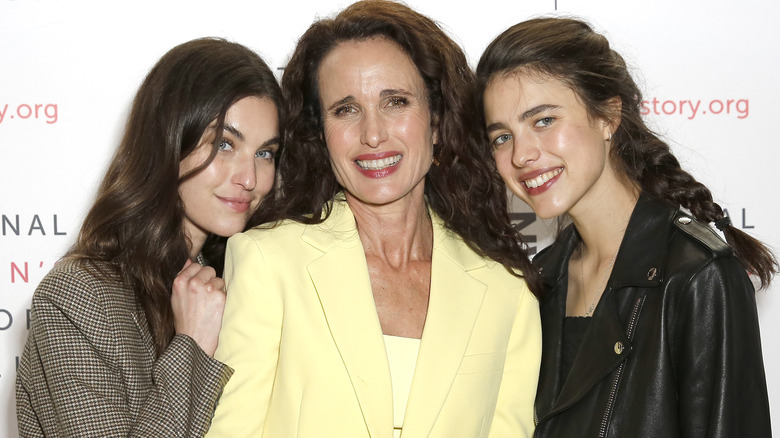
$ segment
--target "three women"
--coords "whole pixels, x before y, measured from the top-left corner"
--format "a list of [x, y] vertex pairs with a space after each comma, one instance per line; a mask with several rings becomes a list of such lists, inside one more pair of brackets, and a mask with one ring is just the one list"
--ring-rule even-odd
[[19, 367], [16, 387], [19, 430], [22, 437], [88, 436], [113, 437], [139, 436], [182, 437], [202, 436], [208, 428], [217, 399], [233, 370], [211, 357], [216, 348], [225, 300], [223, 281], [218, 277], [224, 253], [224, 238], [243, 230], [247, 221], [274, 184], [275, 156], [279, 147], [278, 111], [282, 94], [270, 69], [256, 54], [239, 44], [208, 38], [181, 44], [164, 55], [146, 77], [135, 98], [124, 135], [79, 234], [76, 244], [42, 281], [33, 295], [31, 327]]
[[[286, 71], [284, 83], [291, 117], [282, 191], [270, 210], [260, 210], [253, 223], [273, 223], [232, 240], [229, 256], [230, 301], [218, 357], [239, 368], [216, 416], [214, 436], [234, 428], [242, 434], [344, 436], [404, 434], [438, 436], [514, 436], [531, 433], [530, 407], [538, 364], [538, 320], [527, 287], [504, 267], [521, 272], [534, 285], [518, 236], [508, 225], [500, 189], [469, 112], [469, 71], [459, 50], [428, 20], [395, 4], [357, 3], [332, 20], [317, 22], [303, 37]], [[639, 91], [607, 42], [578, 21], [553, 19], [530, 21], [514, 27], [491, 45], [479, 65], [486, 122], [497, 165], [508, 186], [543, 218], [568, 214], [574, 223], [537, 260], [548, 291], [542, 306], [545, 339], [537, 408], [538, 436], [692, 436], [769, 435], [768, 412], [752, 287], [744, 271], [745, 265], [767, 283], [777, 266], [767, 250], [731, 227], [706, 189], [681, 169], [667, 147], [644, 126], [638, 113]], [[116, 387], [98, 398], [129, 394], [116, 422], [139, 433], [200, 431], [229, 370], [219, 363], [205, 379], [199, 349], [213, 351], [221, 311], [221, 283], [210, 270], [189, 264], [174, 282], [176, 255], [164, 254], [162, 276], [148, 276], [114, 249], [120, 246], [143, 261], [145, 250], [122, 240], [110, 244], [89, 234], [86, 223], [82, 238], [106, 246], [73, 248], [71, 258], [43, 281], [34, 306], [35, 320], [61, 322], [83, 312], [101, 326], [95, 330], [73, 323], [73, 339], [95, 375], [82, 382], [66, 375], [61, 382], [35, 380], [51, 359], [62, 354], [43, 329], [32, 331], [20, 372], [20, 424], [37, 424], [26, 412], [49, 409], [29, 395], [44, 387], [57, 391], [74, 388], [81, 411], [97, 405], [92, 392]], [[243, 214], [256, 209], [256, 199], [240, 191], [225, 194], [210, 161], [236, 146], [215, 141], [216, 149], [181, 150], [178, 161], [183, 215], [178, 217], [190, 257], [196, 258], [210, 233], [229, 235], [242, 228], [247, 215], [224, 228], [199, 213], [223, 205]], [[103, 310], [126, 305], [142, 309], [139, 337], [156, 340], [158, 357], [128, 371], [144, 382], [137, 391], [101, 368], [119, 353], [124, 364], [135, 364], [139, 341], [92, 339], [126, 317]], [[240, 115], [269, 120], [279, 101], [261, 93], [257, 102], [237, 97], [207, 118], [217, 131], [245, 139]], [[178, 429], [161, 416], [156, 399], [170, 396], [152, 382], [171, 378], [165, 360], [180, 364], [177, 344], [195, 362], [173, 386], [183, 390], [176, 411], [191, 429]], [[206, 319], [189, 327], [206, 328], [204, 337], [189, 328], [181, 317], [186, 287], [210, 298]], [[119, 305], [100, 293], [76, 306], [60, 291], [104, 288], [131, 296]], [[159, 292], [159, 283], [173, 282], [173, 304], [155, 311], [167, 295], [135, 296], [132, 288], [147, 281]], [[84, 426], [85, 419], [56, 406], [51, 424]], [[732, 244], [734, 253], [699, 221], [716, 223]], [[117, 173], [105, 182], [101, 199], [113, 200], [110, 180], [130, 181]], [[262, 133], [248, 143], [273, 146], [275, 137]], [[235, 183], [247, 191], [252, 178], [238, 178]], [[204, 377], [208, 390], [187, 386]], [[120, 427], [101, 418], [98, 427]], [[255, 151], [267, 159], [273, 147]]]
[[[499, 172], [509, 188], [542, 218], [567, 215], [573, 223], [560, 232], [553, 245], [534, 258], [543, 278], [545, 294], [540, 306], [543, 331], [543, 355], [536, 405], [537, 437], [697, 437], [770, 436], [769, 412], [753, 286], [745, 270], [754, 273], [765, 286], [778, 267], [767, 248], [731, 225], [707, 188], [682, 169], [668, 146], [647, 129], [640, 114], [641, 94], [620, 56], [610, 48], [608, 41], [581, 21], [559, 18], [527, 20], [506, 30], [490, 44], [476, 68], [485, 126]], [[707, 224], [712, 223], [723, 231], [729, 244], [724, 243]]]

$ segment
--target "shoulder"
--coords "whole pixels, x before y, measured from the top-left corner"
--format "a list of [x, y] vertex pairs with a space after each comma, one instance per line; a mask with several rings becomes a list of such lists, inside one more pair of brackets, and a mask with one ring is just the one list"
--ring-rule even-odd
[[133, 318], [140, 310], [133, 288], [121, 280], [111, 265], [101, 262], [64, 260], [56, 265], [54, 269], [42, 280], [33, 295], [31, 306], [31, 329], [37, 337], [46, 337], [67, 343], [88, 339], [96, 348], [106, 352], [113, 351], [119, 331], [124, 333], [125, 327], [136, 327]]
[[693, 245], [703, 252], [715, 257], [723, 257], [732, 255], [732, 249], [710, 226], [699, 221], [684, 211], [678, 211], [673, 220], [672, 227], [677, 233], [672, 234], [672, 242], [675, 237]]
[[680, 298], [685, 297], [686, 300], [696, 300], [701, 299], [711, 304], [721, 301], [714, 296], [737, 296], [745, 293], [751, 297], [754, 290], [744, 266], [735, 256], [730, 246], [711, 228], [706, 224], [698, 221], [685, 211], [677, 211], [670, 226], [671, 230], [667, 244], [665, 283], [667, 284], [665, 290], [684, 290], [688, 293], [674, 295]]
[[89, 303], [96, 303], [104, 301], [108, 296], [120, 298], [125, 297], [132, 300], [132, 291], [124, 282], [114, 266], [106, 262], [82, 260], [74, 260], [66, 259], [58, 262], [55, 266], [40, 282], [33, 296], [33, 302], [45, 300], [67, 307], [77, 306], [81, 307]]
[[[456, 270], [464, 272], [486, 285], [492, 290], [521, 290], [530, 294], [527, 284], [523, 278], [511, 272], [502, 264], [488, 257], [481, 255], [469, 246], [459, 234], [445, 227], [439, 218], [432, 214], [434, 229], [434, 258], [440, 260], [447, 260], [453, 264], [449, 265]], [[454, 271], [449, 271], [449, 275], [454, 275]], [[445, 263], [439, 262], [439, 268]], [[516, 273], [522, 275], [521, 271]]]
[[678, 273], [685, 273], [694, 274], [707, 266], [718, 267], [722, 269], [727, 266], [734, 267], [740, 271], [744, 271], [734, 255], [730, 246], [711, 228], [707, 224], [700, 222], [684, 211], [677, 211], [670, 225], [670, 232], [666, 246], [667, 268], [669, 274]]
[[237, 234], [228, 239], [228, 241], [245, 241], [269, 243], [276, 241], [288, 241], [300, 237], [307, 225], [293, 220], [286, 220], [273, 224], [268, 224], [255, 227], [242, 233]]
[[228, 245], [236, 248], [240, 245], [248, 250], [259, 249], [263, 252], [274, 253], [274, 256], [282, 255], [280, 251], [287, 252], [299, 250], [304, 251], [310, 248], [325, 252], [340, 242], [359, 242], [355, 219], [346, 202], [342, 200], [336, 199], [330, 204], [328, 217], [321, 222], [309, 224], [289, 219], [275, 223], [262, 225], [242, 233], [235, 235], [228, 240]]

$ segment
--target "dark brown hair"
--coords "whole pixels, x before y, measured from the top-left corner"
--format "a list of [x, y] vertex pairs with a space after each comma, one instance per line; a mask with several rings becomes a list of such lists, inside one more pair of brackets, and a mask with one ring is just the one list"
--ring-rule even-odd
[[[270, 99], [281, 109], [281, 92], [271, 70], [259, 56], [242, 45], [215, 38], [202, 38], [178, 45], [165, 54], [149, 72], [134, 99], [123, 137], [96, 195], [96, 199], [83, 224], [75, 244], [66, 256], [74, 258], [109, 262], [123, 279], [132, 286], [149, 322], [158, 355], [162, 353], [175, 334], [170, 299], [173, 280], [189, 256], [189, 247], [183, 226], [184, 208], [178, 192], [179, 183], [208, 166], [217, 153], [226, 113], [234, 103], [246, 97], [255, 96]], [[205, 163], [187, 175], [179, 176], [179, 163], [196, 148], [208, 126], [216, 120], [216, 133], [211, 154]], [[208, 261], [220, 273], [224, 256], [224, 236], [211, 236], [202, 250]]]
[[714, 222], [724, 233], [735, 254], [750, 271], [758, 275], [763, 286], [767, 286], [778, 269], [777, 261], [769, 249], [759, 241], [729, 224], [721, 207], [714, 202], [710, 190], [682, 168], [668, 145], [647, 127], [640, 113], [641, 92], [630, 74], [623, 58], [611, 48], [606, 38], [596, 32], [585, 22], [569, 18], [539, 18], [526, 21], [511, 27], [496, 38], [488, 47], [480, 59], [477, 69], [477, 109], [483, 111], [483, 95], [489, 81], [498, 75], [510, 75], [520, 70], [536, 73], [556, 78], [570, 87], [584, 104], [591, 118], [613, 120], [611, 100], [617, 97], [621, 102], [620, 122], [612, 138], [611, 160], [622, 174], [639, 185], [642, 191], [654, 198], [663, 200], [675, 207], [684, 206], [698, 219], [704, 222]]
[[432, 210], [476, 252], [522, 272], [532, 291], [537, 292], [537, 276], [527, 257], [521, 236], [511, 225], [508, 217], [506, 192], [490, 155], [482, 145], [478, 121], [473, 110], [474, 76], [461, 49], [432, 20], [401, 4], [388, 1], [361, 1], [351, 5], [332, 19], [323, 19], [314, 23], [301, 37], [283, 75], [282, 83], [287, 119], [283, 122], [285, 149], [280, 156], [278, 167], [282, 183], [273, 206], [258, 212], [250, 223], [259, 224], [287, 219], [308, 223], [322, 222], [329, 214], [329, 202], [341, 189], [332, 169], [324, 139], [318, 79], [319, 68], [324, 58], [341, 42], [383, 38], [396, 44], [411, 58], [425, 84], [433, 128], [440, 141], [434, 145], [434, 157], [440, 164], [431, 167], [425, 179], [425, 195]]

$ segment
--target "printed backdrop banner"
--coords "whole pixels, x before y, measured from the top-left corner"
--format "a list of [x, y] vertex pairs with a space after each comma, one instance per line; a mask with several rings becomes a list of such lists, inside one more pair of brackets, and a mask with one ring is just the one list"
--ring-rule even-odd
[[[38, 282], [73, 242], [103, 172], [120, 137], [132, 97], [149, 68], [172, 46], [201, 36], [221, 36], [255, 49], [280, 74], [299, 36], [316, 18], [330, 16], [350, 3], [342, 0], [315, 0], [279, 2], [221, 1], [111, 1], [0, 0], [0, 305], [0, 437], [16, 437], [14, 382], [17, 363], [28, 331], [30, 298]], [[572, 15], [584, 18], [605, 34], [632, 67], [645, 95], [642, 107], [651, 125], [671, 143], [683, 166], [711, 188], [715, 199], [727, 208], [735, 224], [776, 248], [780, 248], [779, 207], [770, 193], [780, 186], [780, 176], [776, 169], [780, 148], [771, 131], [780, 118], [780, 91], [775, 78], [780, 62], [775, 44], [779, 42], [780, 3], [755, 0], [658, 0], [651, 2], [616, 0], [485, 0], [457, 5], [445, 0], [409, 0], [409, 5], [437, 20], [465, 49], [473, 66], [487, 44], [501, 31], [520, 20], [542, 15]], [[780, 346], [771, 340], [780, 329], [780, 285], [757, 294], [773, 419], [780, 420]], [[551, 242], [552, 223], [540, 221], [518, 202], [514, 202], [515, 220], [532, 242], [533, 252]]]

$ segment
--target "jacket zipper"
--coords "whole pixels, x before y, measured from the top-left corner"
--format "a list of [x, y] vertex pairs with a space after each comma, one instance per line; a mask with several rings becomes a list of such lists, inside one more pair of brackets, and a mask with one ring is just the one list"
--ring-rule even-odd
[[[619, 365], [613, 382], [605, 412], [602, 421], [598, 437], [601, 438], [606, 438], [607, 429], [610, 419], [619, 384], [621, 379], [623, 370], [625, 365], [625, 361]], [[632, 341], [633, 333], [640, 309], [645, 297], [643, 296], [636, 300], [635, 304], [632, 311], [627, 332], [627, 338]]]

